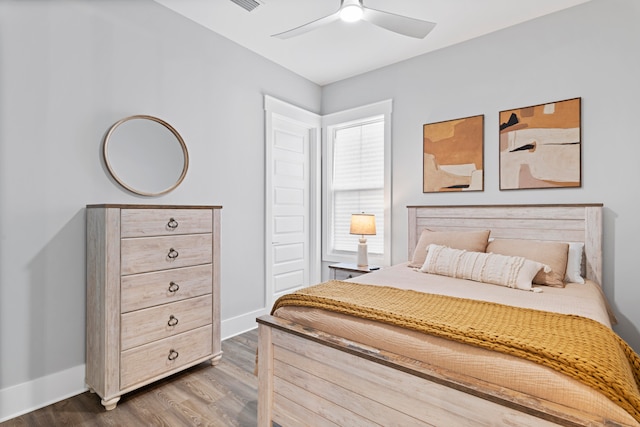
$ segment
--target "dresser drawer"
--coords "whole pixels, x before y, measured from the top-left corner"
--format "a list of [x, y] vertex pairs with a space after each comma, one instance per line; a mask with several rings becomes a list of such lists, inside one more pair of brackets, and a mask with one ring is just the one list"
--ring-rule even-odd
[[188, 332], [125, 351], [121, 353], [120, 389], [124, 389], [137, 383], [174, 370], [202, 358], [212, 354], [212, 326], [208, 325]]
[[163, 304], [212, 293], [212, 264], [207, 264], [193, 267], [187, 267], [148, 273], [125, 276], [121, 278], [121, 312], [124, 313], [140, 309]]
[[136, 237], [170, 235], [181, 234], [208, 233], [212, 232], [212, 211], [209, 209], [123, 209], [121, 212], [121, 237], [125, 238], [130, 237]]
[[141, 345], [191, 330], [212, 323], [212, 295], [208, 295], [131, 312], [121, 315], [121, 349], [126, 350]]
[[121, 274], [126, 275], [212, 263], [212, 234], [197, 234], [192, 235], [121, 239]]

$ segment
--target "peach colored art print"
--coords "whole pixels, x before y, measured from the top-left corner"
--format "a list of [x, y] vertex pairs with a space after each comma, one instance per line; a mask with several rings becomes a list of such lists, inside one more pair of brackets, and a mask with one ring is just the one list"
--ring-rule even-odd
[[423, 125], [423, 192], [483, 191], [484, 184], [483, 163], [484, 119], [483, 115], [469, 117]]
[[511, 110], [501, 111], [499, 116], [500, 148], [500, 190], [546, 188], [581, 187], [581, 97], [567, 100]]

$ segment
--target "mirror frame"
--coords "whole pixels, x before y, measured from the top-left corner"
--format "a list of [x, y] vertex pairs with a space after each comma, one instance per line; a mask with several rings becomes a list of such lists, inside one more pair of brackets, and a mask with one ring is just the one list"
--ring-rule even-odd
[[[182, 183], [186, 175], [189, 164], [189, 157], [187, 148], [183, 139], [176, 129], [163, 120], [153, 116], [147, 115], [133, 115], [119, 120], [110, 127], [105, 136], [103, 142], [103, 158], [107, 169], [112, 178], [123, 187], [132, 193], [144, 196], [157, 196], [165, 194], [173, 190]], [[182, 171], [179, 177], [175, 183], [167, 188], [158, 192], [149, 192], [137, 189], [124, 182], [115, 172], [109, 159], [108, 152], [109, 140], [116, 129], [125, 122], [139, 119], [144, 119], [153, 121], [163, 126], [171, 132], [176, 138], [181, 147], [183, 153], [184, 159]]]

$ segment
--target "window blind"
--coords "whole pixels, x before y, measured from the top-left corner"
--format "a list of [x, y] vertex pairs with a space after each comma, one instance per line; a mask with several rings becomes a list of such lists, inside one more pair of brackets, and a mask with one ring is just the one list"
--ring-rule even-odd
[[333, 228], [332, 233], [333, 250], [356, 252], [359, 236], [349, 234], [351, 214], [363, 212], [376, 215], [376, 236], [366, 236], [369, 253], [384, 254], [384, 116], [360, 123], [334, 128], [333, 143], [333, 160], [332, 183]]

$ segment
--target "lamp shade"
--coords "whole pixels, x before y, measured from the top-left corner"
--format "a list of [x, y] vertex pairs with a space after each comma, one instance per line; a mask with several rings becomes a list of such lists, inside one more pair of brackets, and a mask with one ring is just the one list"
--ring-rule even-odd
[[350, 230], [350, 234], [363, 235], [376, 235], [375, 215], [371, 214], [363, 214], [352, 214], [351, 219]]

